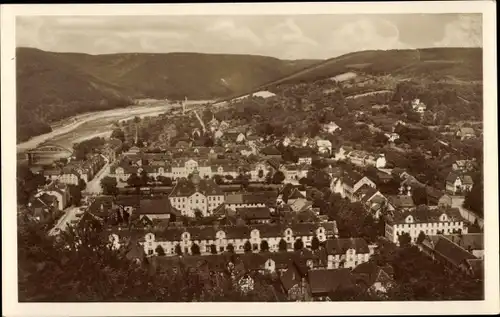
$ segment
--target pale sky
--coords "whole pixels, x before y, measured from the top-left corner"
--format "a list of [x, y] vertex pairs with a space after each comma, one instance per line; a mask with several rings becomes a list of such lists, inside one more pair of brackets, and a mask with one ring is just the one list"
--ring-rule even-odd
[[337, 15], [213, 16], [32, 16], [18, 17], [16, 23], [16, 34], [17, 46], [33, 47], [48, 51], [99, 54], [132, 52], [143, 53], [192, 52], [266, 55], [284, 59], [320, 59], [333, 57], [350, 52], [371, 49], [393, 49], [439, 47], [482, 47], [482, 18], [480, 14], [403, 14], [381, 15], [349, 15], [339, 14]]

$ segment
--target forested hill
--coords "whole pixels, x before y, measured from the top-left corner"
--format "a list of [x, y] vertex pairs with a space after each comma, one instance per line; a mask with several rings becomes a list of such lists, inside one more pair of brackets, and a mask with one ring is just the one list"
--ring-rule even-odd
[[134, 98], [182, 99], [186, 96], [190, 99], [211, 99], [241, 93], [296, 72], [318, 62], [314, 60], [287, 61], [263, 56], [184, 53], [150, 54], [138, 53], [95, 55], [72, 53], [56, 53], [27, 48], [17, 48], [17, 103], [18, 141], [22, 141], [32, 136], [50, 131], [50, 122], [88, 111], [100, 110], [129, 105]]
[[122, 93], [120, 88], [110, 83], [97, 78], [62, 60], [57, 55], [33, 49], [18, 49], [16, 58], [17, 74], [16, 78], [17, 100], [17, 138], [19, 142], [33, 136], [49, 132], [51, 129], [48, 123], [80, 113], [126, 106], [133, 102], [127, 95]]
[[371, 75], [390, 75], [408, 79], [419, 78], [425, 78], [433, 80], [439, 80], [446, 79], [464, 81], [482, 81], [482, 48], [427, 48], [425, 49], [401, 50], [375, 50], [355, 52], [323, 61], [303, 70], [267, 84], [267, 86], [289, 83], [307, 82], [330, 78], [348, 72], [360, 72]]

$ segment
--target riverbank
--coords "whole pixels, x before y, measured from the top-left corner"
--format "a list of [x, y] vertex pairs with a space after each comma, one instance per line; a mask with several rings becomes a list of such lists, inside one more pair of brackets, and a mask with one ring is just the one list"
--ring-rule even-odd
[[[17, 154], [22, 153], [30, 149], [35, 148], [40, 144], [54, 140], [56, 144], [60, 140], [65, 140], [61, 145], [66, 146], [73, 143], [77, 140], [87, 139], [92, 135], [107, 135], [112, 129], [110, 122], [131, 118], [135, 116], [157, 116], [179, 105], [165, 100], [146, 100], [148, 101], [138, 100], [135, 105], [128, 107], [80, 114], [56, 123], [52, 127], [53, 131], [32, 138], [27, 141], [17, 144]], [[205, 100], [198, 101], [188, 101], [186, 105], [200, 104], [212, 102]]]

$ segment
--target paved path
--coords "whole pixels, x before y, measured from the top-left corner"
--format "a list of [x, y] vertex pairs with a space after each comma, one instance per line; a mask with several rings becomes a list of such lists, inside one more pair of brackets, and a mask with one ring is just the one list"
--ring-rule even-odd
[[108, 175], [110, 171], [110, 165], [108, 160], [106, 158], [106, 163], [101, 169], [95, 176], [92, 180], [88, 182], [85, 191], [84, 189], [84, 194], [100, 194], [102, 191], [100, 184], [101, 179]]
[[203, 121], [196, 110], [194, 110], [194, 113], [199, 122], [202, 127], [203, 134], [205, 134], [206, 133], [206, 129], [205, 125]]
[[462, 206], [465, 199], [465, 197], [463, 196], [452, 196], [452, 207], [454, 208], [458, 208], [460, 212], [461, 216], [471, 223], [474, 223], [477, 218], [478, 222], [478, 223], [480, 227], [484, 227], [483, 226], [484, 223], [482, 218], [477, 215], [473, 212]]

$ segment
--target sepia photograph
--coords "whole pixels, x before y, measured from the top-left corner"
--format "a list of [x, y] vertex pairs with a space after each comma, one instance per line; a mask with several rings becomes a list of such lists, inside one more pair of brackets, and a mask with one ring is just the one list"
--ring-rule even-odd
[[[9, 271], [3, 270], [3, 293], [9, 295], [10, 316], [61, 315], [172, 314], [281, 314], [268, 303], [282, 303], [286, 314], [332, 313], [383, 314], [386, 303], [403, 314], [411, 307], [436, 313], [498, 312], [498, 192], [495, 5], [490, 1], [434, 2], [394, 3], [252, 4], [130, 5], [2, 5], [2, 209], [4, 265], [9, 261]], [[106, 305], [112, 303], [154, 305], [145, 310], [83, 310], [89, 303]], [[317, 305], [309, 311], [305, 302]]]

